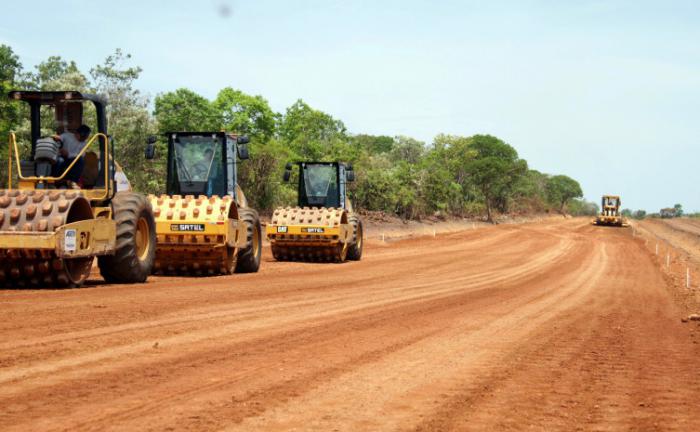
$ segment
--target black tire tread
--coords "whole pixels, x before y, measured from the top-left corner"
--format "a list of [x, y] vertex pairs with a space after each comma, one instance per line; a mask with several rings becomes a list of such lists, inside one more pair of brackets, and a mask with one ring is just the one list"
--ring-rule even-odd
[[358, 246], [358, 230], [360, 236], [363, 236], [363, 229], [361, 220], [355, 215], [351, 215], [348, 219], [348, 221], [353, 230], [353, 238], [352, 243], [348, 245], [347, 256], [347, 260], [358, 261], [361, 259], [363, 246], [364, 242], [360, 240]]
[[[114, 255], [110, 255], [99, 257], [98, 262], [101, 274], [108, 283], [144, 283], [151, 272], [155, 258], [156, 244], [156, 237], [155, 222], [150, 202], [144, 195], [132, 192], [118, 192], [112, 200], [113, 217], [117, 224], [117, 230], [116, 247]], [[136, 233], [138, 221], [141, 217], [145, 217], [150, 227], [150, 251], [143, 261], [139, 260], [136, 249]]]
[[[261, 227], [259, 216], [256, 210], [247, 207], [238, 209], [239, 215], [239, 219], [247, 223], [246, 243], [246, 247], [239, 249], [235, 272], [238, 273], [254, 273], [258, 271], [260, 266], [262, 246]], [[258, 236], [258, 249], [256, 254], [253, 247], [253, 240], [254, 236]]]

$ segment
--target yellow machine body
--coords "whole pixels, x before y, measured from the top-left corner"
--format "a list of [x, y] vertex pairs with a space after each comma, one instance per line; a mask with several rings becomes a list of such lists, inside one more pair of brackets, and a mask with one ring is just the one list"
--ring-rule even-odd
[[[258, 213], [249, 207], [244, 193], [238, 184], [237, 173], [238, 160], [248, 159], [247, 146], [248, 138], [221, 131], [207, 132], [166, 132], [168, 148], [166, 193], [159, 196], [149, 196], [155, 217], [157, 245], [154, 272], [158, 274], [205, 275], [258, 272], [261, 255], [261, 231]], [[147, 152], [147, 158], [152, 159], [155, 154]]]
[[[35, 286], [80, 286], [90, 274], [95, 257], [99, 257], [100, 269], [105, 279], [117, 282], [143, 282], [147, 273], [152, 262], [151, 232], [148, 223], [151, 208], [129, 207], [130, 215], [136, 209], [145, 212], [132, 221], [134, 240], [119, 240], [120, 223], [115, 215], [117, 206], [134, 195], [131, 191], [120, 194], [113, 177], [117, 170], [123, 175], [111, 155], [111, 138], [107, 135], [105, 113], [106, 100], [99, 96], [70, 91], [62, 92], [34, 92], [12, 91], [9, 98], [28, 102], [32, 114], [32, 135], [30, 143], [36, 143], [41, 132], [39, 110], [48, 107], [54, 109], [57, 133], [74, 129], [82, 123], [82, 102], [93, 101], [96, 110], [98, 129], [59, 176], [37, 175], [37, 168], [41, 158], [35, 156], [34, 144], [28, 160], [20, 160], [20, 151], [15, 134], [11, 133], [9, 139], [7, 189], [0, 190], [0, 284], [14, 287]], [[76, 183], [66, 181], [67, 175], [80, 158], [85, 162], [80, 175], [82, 188]], [[104, 164], [116, 168], [99, 170], [99, 158], [95, 150], [104, 156]], [[136, 258], [136, 267], [132, 258]]]
[[[360, 220], [353, 213], [350, 200], [346, 199], [344, 208], [289, 207], [277, 208], [272, 215], [271, 221], [266, 228], [266, 236], [270, 242], [273, 255], [277, 260], [283, 260], [321, 262], [344, 262], [348, 254], [348, 250], [357, 240], [357, 227], [351, 222]], [[360, 244], [362, 234], [360, 230]]]
[[230, 273], [225, 267], [241, 247], [246, 245], [247, 222], [237, 218], [237, 205], [230, 196], [221, 197], [217, 196], [208, 197], [203, 195], [195, 196], [165, 195], [157, 196], [151, 195], [150, 198], [156, 221], [157, 243], [155, 269], [155, 273]]
[[629, 225], [622, 215], [620, 211], [621, 203], [620, 197], [616, 195], [604, 195], [601, 200], [601, 210], [593, 222], [594, 225], [611, 226], [616, 226], [620, 227]]
[[[59, 201], [54, 204], [40, 196], [41, 191], [1, 190], [0, 195], [0, 208], [4, 198], [27, 198], [32, 201], [43, 202], [40, 210], [37, 204], [13, 206], [10, 211], [10, 222], [5, 224], [6, 212], [0, 213], [0, 225], [3, 229], [0, 233], [0, 254], [7, 257], [27, 255], [31, 252], [46, 252], [60, 258], [74, 258], [108, 254], [114, 250], [116, 231], [116, 221], [103, 218], [87, 219], [65, 224], [65, 211], [56, 210], [51, 207], [67, 208], [70, 202], [64, 191], [58, 197]], [[49, 230], [50, 224], [56, 224], [53, 231]], [[45, 217], [54, 213], [58, 215]]]
[[623, 222], [622, 216], [597, 215], [596, 222], [597, 225], [618, 226], [622, 226]]
[[[352, 231], [349, 229], [347, 213], [344, 209], [332, 208], [287, 207], [276, 209], [272, 216], [272, 220], [266, 229], [267, 238], [280, 253], [294, 253], [285, 249], [312, 247], [326, 248], [330, 250], [323, 252], [333, 252], [338, 246], [343, 247], [348, 243]], [[323, 253], [324, 257], [331, 257], [327, 253]]]
[[271, 245], [272, 254], [276, 260], [287, 261], [337, 262], [343, 262], [347, 259], [356, 260], [361, 259], [363, 239], [362, 223], [357, 215], [353, 212], [352, 205], [347, 195], [346, 184], [355, 180], [352, 166], [339, 162], [297, 162], [286, 164], [283, 180], [289, 183], [295, 164], [298, 169], [297, 187], [298, 197], [296, 207], [276, 208], [266, 229], [266, 235]]
[[[116, 223], [112, 218], [111, 207], [92, 207], [90, 203], [104, 200], [108, 193], [108, 189], [74, 190], [46, 189], [56, 182], [61, 181], [64, 177], [50, 178], [22, 175], [15, 135], [10, 134], [8, 189], [0, 191], [0, 283], [19, 286], [55, 285], [60, 286], [82, 283], [88, 277], [94, 256], [113, 254], [116, 243]], [[94, 135], [80, 154], [84, 154], [97, 139], [101, 138], [107, 149], [108, 137], [99, 133]], [[18, 182], [17, 187], [13, 188], [13, 169], [16, 165]]]

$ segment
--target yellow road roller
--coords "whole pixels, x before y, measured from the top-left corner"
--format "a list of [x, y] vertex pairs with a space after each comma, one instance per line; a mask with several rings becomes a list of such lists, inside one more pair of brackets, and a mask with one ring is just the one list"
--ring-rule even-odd
[[[261, 260], [261, 226], [258, 213], [249, 207], [245, 196], [237, 181], [239, 160], [248, 159], [247, 137], [224, 132], [168, 132], [167, 137], [167, 177], [165, 194], [149, 196], [156, 220], [157, 246], [153, 271], [157, 274], [204, 275], [258, 272]], [[154, 159], [156, 138], [150, 137], [146, 150], [146, 159]]]
[[[30, 117], [30, 136], [18, 141], [15, 133], [10, 133], [9, 142], [7, 189], [0, 190], [0, 284], [10, 287], [40, 286], [47, 287], [81, 286], [89, 275], [96, 256], [102, 277], [109, 283], [143, 283], [151, 272], [155, 255], [155, 223], [150, 203], [145, 196], [126, 190], [120, 191], [115, 181], [116, 167], [112, 138], [108, 135], [105, 111], [107, 100], [102, 96], [70, 91], [11, 91], [8, 98], [27, 104]], [[94, 112], [96, 119], [83, 119], [83, 111]], [[63, 147], [70, 141], [73, 147], [71, 155]], [[84, 123], [91, 123], [96, 130], [90, 138], [91, 129]]]
[[351, 202], [347, 194], [346, 183], [354, 181], [355, 175], [352, 166], [337, 162], [299, 162], [286, 164], [283, 180], [288, 183], [291, 179], [293, 168], [298, 167], [297, 184], [298, 198], [296, 207], [275, 208], [270, 224], [266, 228], [266, 235], [271, 244], [272, 254], [276, 260], [284, 261], [343, 262], [347, 260], [360, 260], [362, 255], [363, 239], [363, 229], [361, 220], [353, 211]]

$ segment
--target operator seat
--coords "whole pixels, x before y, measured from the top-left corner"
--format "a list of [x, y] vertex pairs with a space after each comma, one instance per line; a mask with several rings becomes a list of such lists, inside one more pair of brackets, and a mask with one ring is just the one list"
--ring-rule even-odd
[[92, 151], [87, 151], [84, 156], [84, 167], [82, 173], [82, 184], [84, 188], [89, 189], [94, 188], [97, 183], [98, 178], [99, 174], [99, 159], [96, 153]]
[[35, 166], [35, 175], [40, 176], [47, 177], [52, 175], [52, 170], [58, 159], [59, 147], [57, 142], [51, 137], [37, 139], [35, 146], [34, 158]]

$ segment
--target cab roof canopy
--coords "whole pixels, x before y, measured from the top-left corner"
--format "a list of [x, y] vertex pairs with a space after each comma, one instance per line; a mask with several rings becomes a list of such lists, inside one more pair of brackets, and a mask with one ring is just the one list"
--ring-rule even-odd
[[288, 163], [290, 169], [292, 165], [304, 166], [305, 165], [313, 165], [342, 166], [347, 168], [351, 165], [346, 163], [337, 161], [294, 161], [296, 162], [292, 162]]
[[243, 136], [236, 133], [220, 130], [218, 131], [168, 131], [163, 133], [163, 135], [168, 136], [205, 136], [209, 135], [226, 136], [233, 139]]
[[41, 119], [40, 110], [41, 106], [57, 106], [55, 115], [58, 119], [65, 111], [73, 112], [78, 125], [82, 122], [82, 104], [72, 104], [75, 102], [91, 101], [95, 107], [97, 119], [97, 132], [107, 135], [107, 125], [105, 108], [108, 102], [106, 98], [99, 95], [83, 93], [71, 90], [57, 91], [31, 91], [13, 90], [8, 93], [8, 99], [23, 101], [30, 105], [32, 154], [33, 156], [36, 141], [40, 138], [41, 128]]
[[102, 96], [93, 94], [86, 94], [76, 91], [27, 91], [13, 90], [8, 93], [8, 98], [16, 100], [22, 100], [31, 103], [38, 103], [42, 105], [52, 105], [68, 101], [90, 101], [103, 107], [107, 104], [107, 99]]

